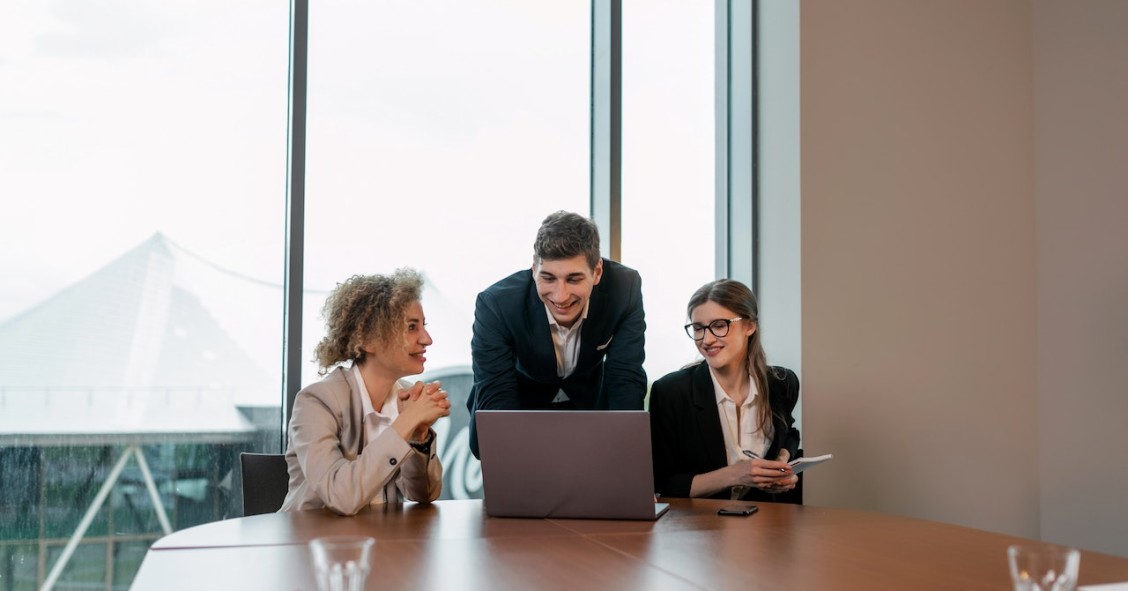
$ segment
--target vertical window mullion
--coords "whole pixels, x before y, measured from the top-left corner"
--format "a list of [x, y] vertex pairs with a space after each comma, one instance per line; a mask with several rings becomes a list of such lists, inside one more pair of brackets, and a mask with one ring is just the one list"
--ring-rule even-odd
[[601, 242], [603, 255], [615, 260], [621, 260], [621, 65], [622, 61], [621, 38], [622, 0], [592, 0], [591, 101], [591, 215], [598, 225], [605, 239]]
[[755, 291], [759, 288], [756, 271], [757, 241], [757, 161], [756, 50], [755, 35], [757, 2], [717, 0], [717, 166], [717, 224], [716, 229], [717, 275], [743, 281]]
[[283, 389], [285, 398], [280, 429], [280, 450], [285, 450], [286, 428], [296, 395], [301, 387], [302, 315], [303, 292], [305, 181], [306, 161], [306, 104], [308, 49], [308, 0], [291, 0], [291, 22], [287, 184], [284, 298]]

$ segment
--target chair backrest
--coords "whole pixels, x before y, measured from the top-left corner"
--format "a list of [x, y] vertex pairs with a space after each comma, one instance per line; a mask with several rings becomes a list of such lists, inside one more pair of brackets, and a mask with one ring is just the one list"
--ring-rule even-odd
[[288, 492], [289, 478], [285, 456], [281, 454], [267, 454], [244, 452], [240, 454], [244, 516], [275, 512], [280, 509]]

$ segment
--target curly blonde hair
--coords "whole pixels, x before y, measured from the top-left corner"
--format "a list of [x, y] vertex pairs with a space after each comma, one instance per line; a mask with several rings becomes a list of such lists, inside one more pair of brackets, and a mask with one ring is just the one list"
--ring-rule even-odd
[[337, 286], [327, 298], [322, 311], [326, 324], [326, 335], [314, 349], [314, 360], [319, 364], [319, 375], [324, 375], [334, 366], [348, 360], [361, 361], [365, 355], [362, 347], [373, 340], [385, 344], [391, 343], [404, 329], [403, 322], [407, 306], [421, 299], [423, 280], [418, 272], [409, 268], [400, 268], [390, 275], [355, 275]]

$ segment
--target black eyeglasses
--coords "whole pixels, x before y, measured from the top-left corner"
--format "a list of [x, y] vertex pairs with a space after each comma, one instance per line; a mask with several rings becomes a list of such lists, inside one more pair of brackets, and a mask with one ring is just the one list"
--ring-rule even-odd
[[696, 341], [703, 340], [706, 329], [718, 338], [723, 338], [729, 333], [732, 322], [743, 320], [743, 317], [728, 319], [720, 319], [712, 321], [707, 325], [703, 325], [695, 323], [691, 323], [684, 326], [685, 331], [689, 337]]

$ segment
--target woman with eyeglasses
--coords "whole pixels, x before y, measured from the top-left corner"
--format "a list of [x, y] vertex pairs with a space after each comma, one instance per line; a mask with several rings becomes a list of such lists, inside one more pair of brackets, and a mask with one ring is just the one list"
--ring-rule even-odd
[[799, 380], [792, 370], [767, 365], [758, 328], [758, 302], [750, 289], [738, 281], [723, 279], [708, 283], [692, 294], [687, 309], [690, 322], [684, 327], [704, 360], [664, 376], [652, 385], [649, 405], [656, 493], [672, 497], [704, 497], [768, 501], [787, 500], [779, 495], [795, 488], [799, 479], [787, 462], [798, 453], [800, 439], [792, 414], [799, 395]]

